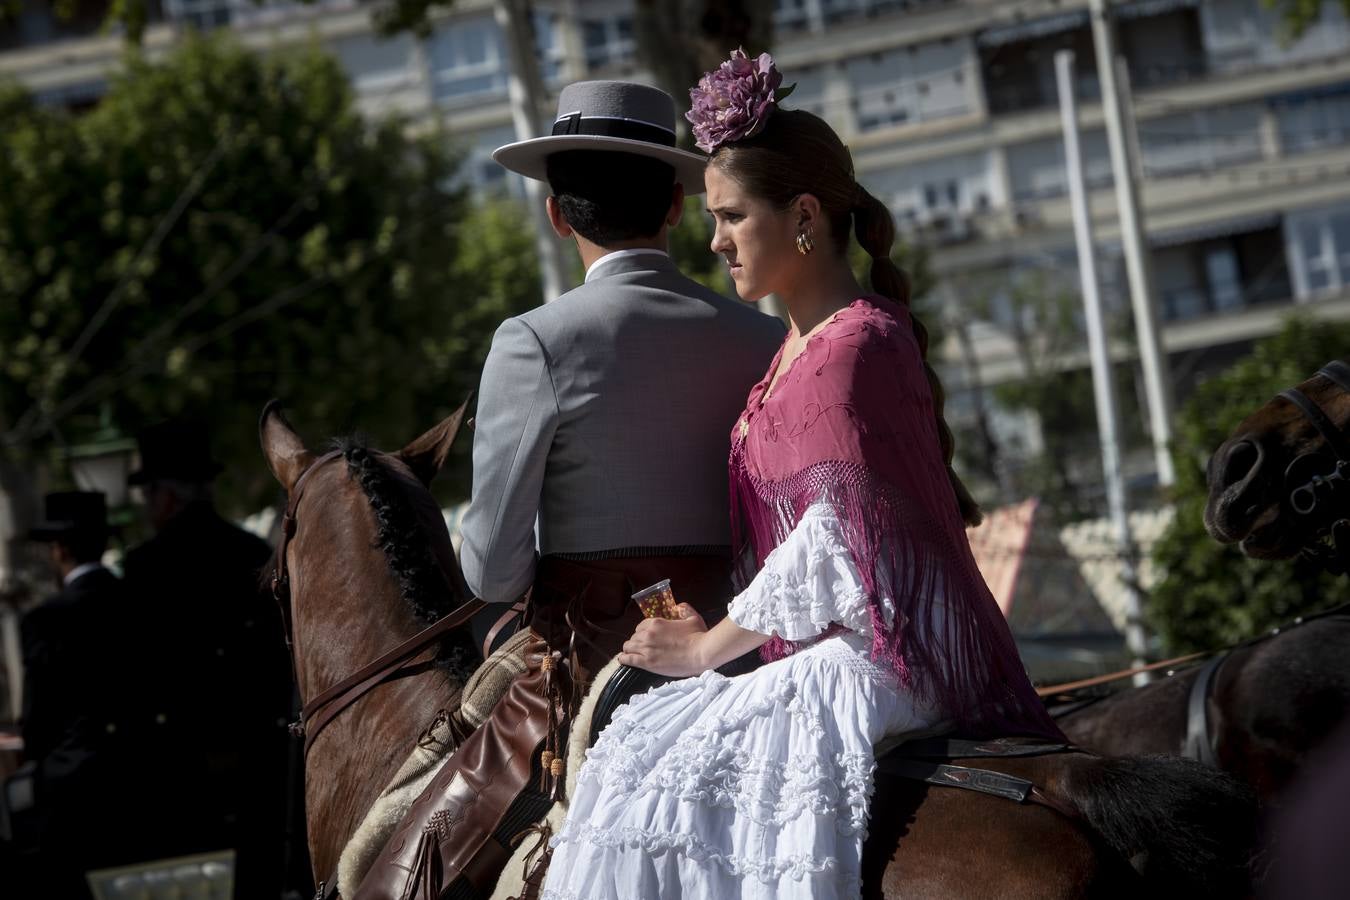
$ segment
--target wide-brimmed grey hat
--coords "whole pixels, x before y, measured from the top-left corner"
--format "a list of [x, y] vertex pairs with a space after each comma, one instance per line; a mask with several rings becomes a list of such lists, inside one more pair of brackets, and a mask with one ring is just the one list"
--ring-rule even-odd
[[655, 87], [622, 81], [585, 81], [564, 86], [559, 96], [557, 117], [550, 135], [504, 145], [493, 152], [493, 159], [506, 168], [529, 178], [546, 181], [546, 158], [553, 153], [570, 150], [619, 151], [663, 160], [674, 166], [676, 181], [683, 185], [686, 196], [704, 193], [703, 173], [707, 157], [676, 148], [675, 105], [670, 95]]

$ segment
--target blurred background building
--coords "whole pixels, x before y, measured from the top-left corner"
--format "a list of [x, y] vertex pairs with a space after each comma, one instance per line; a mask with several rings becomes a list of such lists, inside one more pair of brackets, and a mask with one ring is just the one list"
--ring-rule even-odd
[[[909, 241], [929, 246], [948, 340], [942, 344], [952, 420], [987, 430], [1009, 466], [1044, 449], [1044, 432], [1034, 411], [1002, 408], [976, 395], [1025, 376], [1029, 356], [1057, 372], [1085, 371], [1086, 352], [1047, 353], [1027, 331], [1045, 330], [1018, 293], [1076, 292], [1076, 274], [1053, 66], [1057, 49], [1075, 50], [1087, 169], [1108, 306], [1123, 313], [1127, 306], [1112, 184], [1086, 3], [1067, 0], [1010, 3], [963, 0], [778, 0], [773, 25], [775, 57], [796, 89], [791, 103], [818, 112], [846, 137], [863, 184], [889, 204]], [[1197, 380], [1244, 353], [1252, 340], [1273, 332], [1291, 307], [1338, 319], [1350, 313], [1350, 28], [1334, 2], [1298, 40], [1283, 39], [1277, 15], [1255, 0], [1140, 0], [1112, 5], [1134, 95], [1142, 192], [1166, 347], [1181, 398]], [[233, 29], [246, 44], [263, 50], [318, 39], [341, 60], [368, 115], [396, 110], [421, 121], [438, 117], [467, 157], [458, 174], [477, 191], [522, 193], [520, 180], [491, 162], [490, 151], [515, 138], [508, 98], [508, 52], [490, 2], [465, 0], [436, 15], [428, 37], [375, 35], [368, 5], [354, 0], [323, 0], [310, 4], [245, 0], [159, 0], [143, 43], [152, 56], [188, 29]], [[0, 30], [0, 76], [16, 77], [44, 103], [78, 109], [96, 103], [123, 51], [119, 36], [100, 32], [106, 4], [82, 3], [75, 18], [56, 19], [47, 4], [29, 2], [17, 22]], [[633, 0], [540, 0], [531, 5], [537, 58], [546, 89], [583, 78], [653, 79], [636, 52]], [[1127, 459], [1127, 472], [1147, 482], [1152, 464], [1144, 445]], [[1087, 420], [1081, 436], [1089, 450], [1096, 436]], [[1097, 462], [1090, 452], [1082, 462], [1089, 477]]]

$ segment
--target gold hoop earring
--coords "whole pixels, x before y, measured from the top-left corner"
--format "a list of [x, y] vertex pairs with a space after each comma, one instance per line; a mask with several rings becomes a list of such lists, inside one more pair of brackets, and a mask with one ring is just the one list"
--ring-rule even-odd
[[803, 256], [809, 254], [814, 248], [814, 244], [811, 237], [812, 229], [808, 228], [798, 233], [795, 241], [798, 252]]

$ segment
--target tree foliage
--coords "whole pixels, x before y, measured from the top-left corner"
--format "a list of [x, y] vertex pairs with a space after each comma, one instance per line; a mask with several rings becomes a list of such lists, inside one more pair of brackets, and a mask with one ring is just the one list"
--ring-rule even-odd
[[[962, 437], [966, 468], [986, 480], [994, 475], [1000, 483], [984, 487], [997, 493], [996, 502], [1011, 502], [1027, 496], [1038, 496], [1056, 521], [1066, 522], [1103, 514], [1098, 430], [1092, 371], [1082, 365], [1081, 355], [1086, 345], [1080, 292], [1057, 275], [1034, 270], [1007, 283], [982, 279], [964, 284], [948, 317], [969, 370], [980, 364], [970, 330], [972, 322], [997, 323], [1019, 361], [1022, 377], [990, 387], [971, 387], [988, 395], [1002, 410], [1032, 413], [1039, 424], [1043, 447], [1039, 453], [1028, 455], [1000, 448], [988, 422], [978, 422]], [[1115, 364], [1113, 370], [1121, 439], [1126, 446], [1143, 438], [1133, 386], [1133, 364]], [[1108, 331], [1117, 335], [1127, 331], [1125, 324], [1107, 325]], [[1086, 468], [1076, 461], [1090, 460]]]
[[[1262, 0], [1263, 6], [1278, 12], [1288, 38], [1296, 39], [1302, 35], [1321, 18], [1324, 0]], [[1330, 2], [1338, 2], [1345, 15], [1350, 19], [1350, 0], [1330, 0]]]
[[1274, 562], [1248, 559], [1233, 545], [1222, 546], [1206, 533], [1202, 518], [1207, 495], [1205, 467], [1210, 454], [1226, 439], [1239, 422], [1280, 391], [1306, 379], [1328, 360], [1343, 357], [1350, 346], [1350, 324], [1291, 319], [1278, 334], [1258, 343], [1251, 354], [1222, 375], [1201, 385], [1178, 416], [1173, 455], [1176, 469], [1175, 520], [1155, 546], [1153, 560], [1166, 575], [1150, 596], [1147, 610], [1152, 623], [1173, 652], [1208, 649], [1240, 641], [1297, 616], [1350, 600], [1350, 584], [1303, 561]]
[[281, 397], [306, 433], [316, 437], [362, 427], [384, 445], [399, 445], [461, 401], [475, 386], [492, 328], [501, 317], [530, 306], [537, 291], [515, 219], [497, 207], [474, 211], [450, 183], [455, 163], [439, 133], [411, 139], [397, 120], [370, 125], [356, 113], [347, 81], [334, 60], [314, 48], [261, 60], [224, 39], [190, 39], [156, 65], [132, 54], [100, 106], [81, 118], [36, 108], [16, 90], [1, 93], [0, 192], [0, 421], [6, 424], [5, 451], [32, 460], [86, 435], [106, 408], [125, 431], [174, 414], [209, 418], [230, 471], [221, 491], [234, 511], [253, 508], [274, 490], [257, 450], [256, 418], [268, 397]]

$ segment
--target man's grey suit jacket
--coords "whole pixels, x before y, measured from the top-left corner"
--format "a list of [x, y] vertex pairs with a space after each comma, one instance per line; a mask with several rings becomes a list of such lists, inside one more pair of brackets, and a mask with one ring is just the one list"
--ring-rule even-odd
[[462, 565], [467, 582], [479, 597], [490, 602], [513, 602], [531, 585], [538, 554], [726, 546], [730, 543], [727, 468], [730, 433], [752, 386], [763, 376], [786, 330], [780, 321], [743, 303], [722, 296], [683, 276], [663, 253], [642, 253], [607, 259], [589, 281], [548, 304], [504, 322], [497, 331], [482, 375], [474, 437], [472, 498], [462, 526]]

